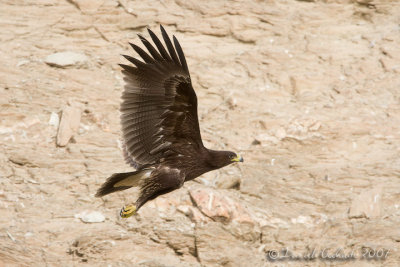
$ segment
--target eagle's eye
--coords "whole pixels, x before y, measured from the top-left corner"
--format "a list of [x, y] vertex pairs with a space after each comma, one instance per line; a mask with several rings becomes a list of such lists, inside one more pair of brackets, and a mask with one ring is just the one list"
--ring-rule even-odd
[[229, 157], [231, 160], [235, 158], [235, 155], [231, 154]]

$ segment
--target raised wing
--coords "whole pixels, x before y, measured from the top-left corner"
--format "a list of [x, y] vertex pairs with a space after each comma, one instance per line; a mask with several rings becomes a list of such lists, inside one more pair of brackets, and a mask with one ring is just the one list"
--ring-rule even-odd
[[138, 35], [142, 42], [149, 52], [147, 53], [135, 44], [130, 44], [144, 61], [128, 56], [123, 56], [136, 66], [121, 65], [126, 83], [122, 96], [121, 117], [124, 151], [126, 161], [136, 168], [158, 162], [164, 158], [182, 153], [182, 147], [187, 147], [186, 151], [194, 151], [203, 146], [200, 133], [197, 111], [197, 98], [192, 86], [188, 67], [181, 47], [174, 35], [173, 39], [174, 45], [161, 25], [161, 30], [166, 48], [151, 30], [148, 31], [157, 49], [143, 37]]

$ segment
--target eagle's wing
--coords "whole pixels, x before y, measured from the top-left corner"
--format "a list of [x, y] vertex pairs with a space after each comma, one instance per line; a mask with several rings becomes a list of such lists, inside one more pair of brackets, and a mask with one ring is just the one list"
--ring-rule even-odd
[[153, 164], [168, 156], [176, 155], [179, 148], [187, 147], [191, 152], [203, 146], [200, 133], [197, 111], [197, 98], [191, 83], [188, 67], [181, 47], [177, 39], [173, 36], [174, 47], [162, 25], [161, 30], [166, 48], [151, 30], [148, 31], [157, 49], [143, 37], [139, 37], [148, 51], [148, 54], [138, 46], [131, 44], [133, 48], [142, 58], [143, 62], [129, 56], [123, 56], [136, 66], [121, 65], [126, 83], [122, 96], [121, 113], [121, 118], [125, 158], [132, 166], [139, 168], [144, 165]]

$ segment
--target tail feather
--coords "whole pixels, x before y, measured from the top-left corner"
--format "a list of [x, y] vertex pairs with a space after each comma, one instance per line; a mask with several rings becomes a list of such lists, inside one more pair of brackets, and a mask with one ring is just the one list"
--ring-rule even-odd
[[106, 181], [98, 190], [95, 196], [97, 197], [101, 197], [108, 194], [118, 191], [125, 190], [129, 188], [139, 186], [142, 179], [146, 178], [150, 176], [152, 170], [146, 169], [138, 171], [125, 173], [116, 173], [109, 177]]

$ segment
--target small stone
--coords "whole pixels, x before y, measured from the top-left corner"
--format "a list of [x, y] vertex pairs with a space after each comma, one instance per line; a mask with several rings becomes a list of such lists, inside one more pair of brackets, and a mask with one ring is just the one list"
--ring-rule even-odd
[[33, 233], [31, 232], [26, 232], [24, 236], [27, 238], [33, 236]]
[[52, 112], [50, 116], [49, 123], [48, 121], [49, 125], [55, 126], [53, 127], [58, 127], [59, 123], [59, 117], [57, 113]]
[[62, 68], [75, 65], [77, 66], [81, 66], [87, 63], [88, 59], [86, 55], [68, 51], [64, 52], [60, 52], [53, 54], [50, 55], [46, 57], [45, 61], [48, 65]]
[[382, 187], [380, 186], [363, 192], [356, 197], [353, 201], [349, 210], [348, 218], [375, 218], [380, 217], [381, 213], [381, 205]]
[[279, 142], [279, 139], [277, 137], [267, 134], [263, 133], [265, 134], [260, 134], [255, 137], [253, 143], [253, 144], [257, 145], [260, 144], [261, 146], [265, 146], [269, 144], [267, 143], [271, 143], [275, 144]]
[[18, 62], [16, 66], [19, 67], [27, 64], [31, 61], [28, 60], [22, 60]]
[[260, 145], [261, 143], [259, 140], [255, 139], [254, 139], [251, 144], [252, 145]]
[[227, 100], [227, 102], [229, 109], [233, 109], [237, 107], [237, 99], [233, 97], [229, 97]]
[[105, 216], [99, 212], [95, 211], [89, 212], [85, 211], [83, 212], [75, 215], [75, 218], [79, 218], [82, 221], [86, 223], [97, 223], [105, 221]]
[[80, 109], [75, 107], [69, 106], [68, 106], [63, 110], [60, 125], [58, 130], [57, 139], [57, 145], [60, 146], [66, 146], [73, 135], [78, 130], [80, 122], [81, 117], [81, 113]]
[[280, 140], [284, 139], [287, 135], [285, 129], [284, 129], [281, 127], [279, 127], [276, 131], [275, 136]]
[[186, 215], [189, 215], [190, 214], [189, 211], [190, 206], [188, 205], [181, 205], [177, 207], [177, 210], [182, 213]]

